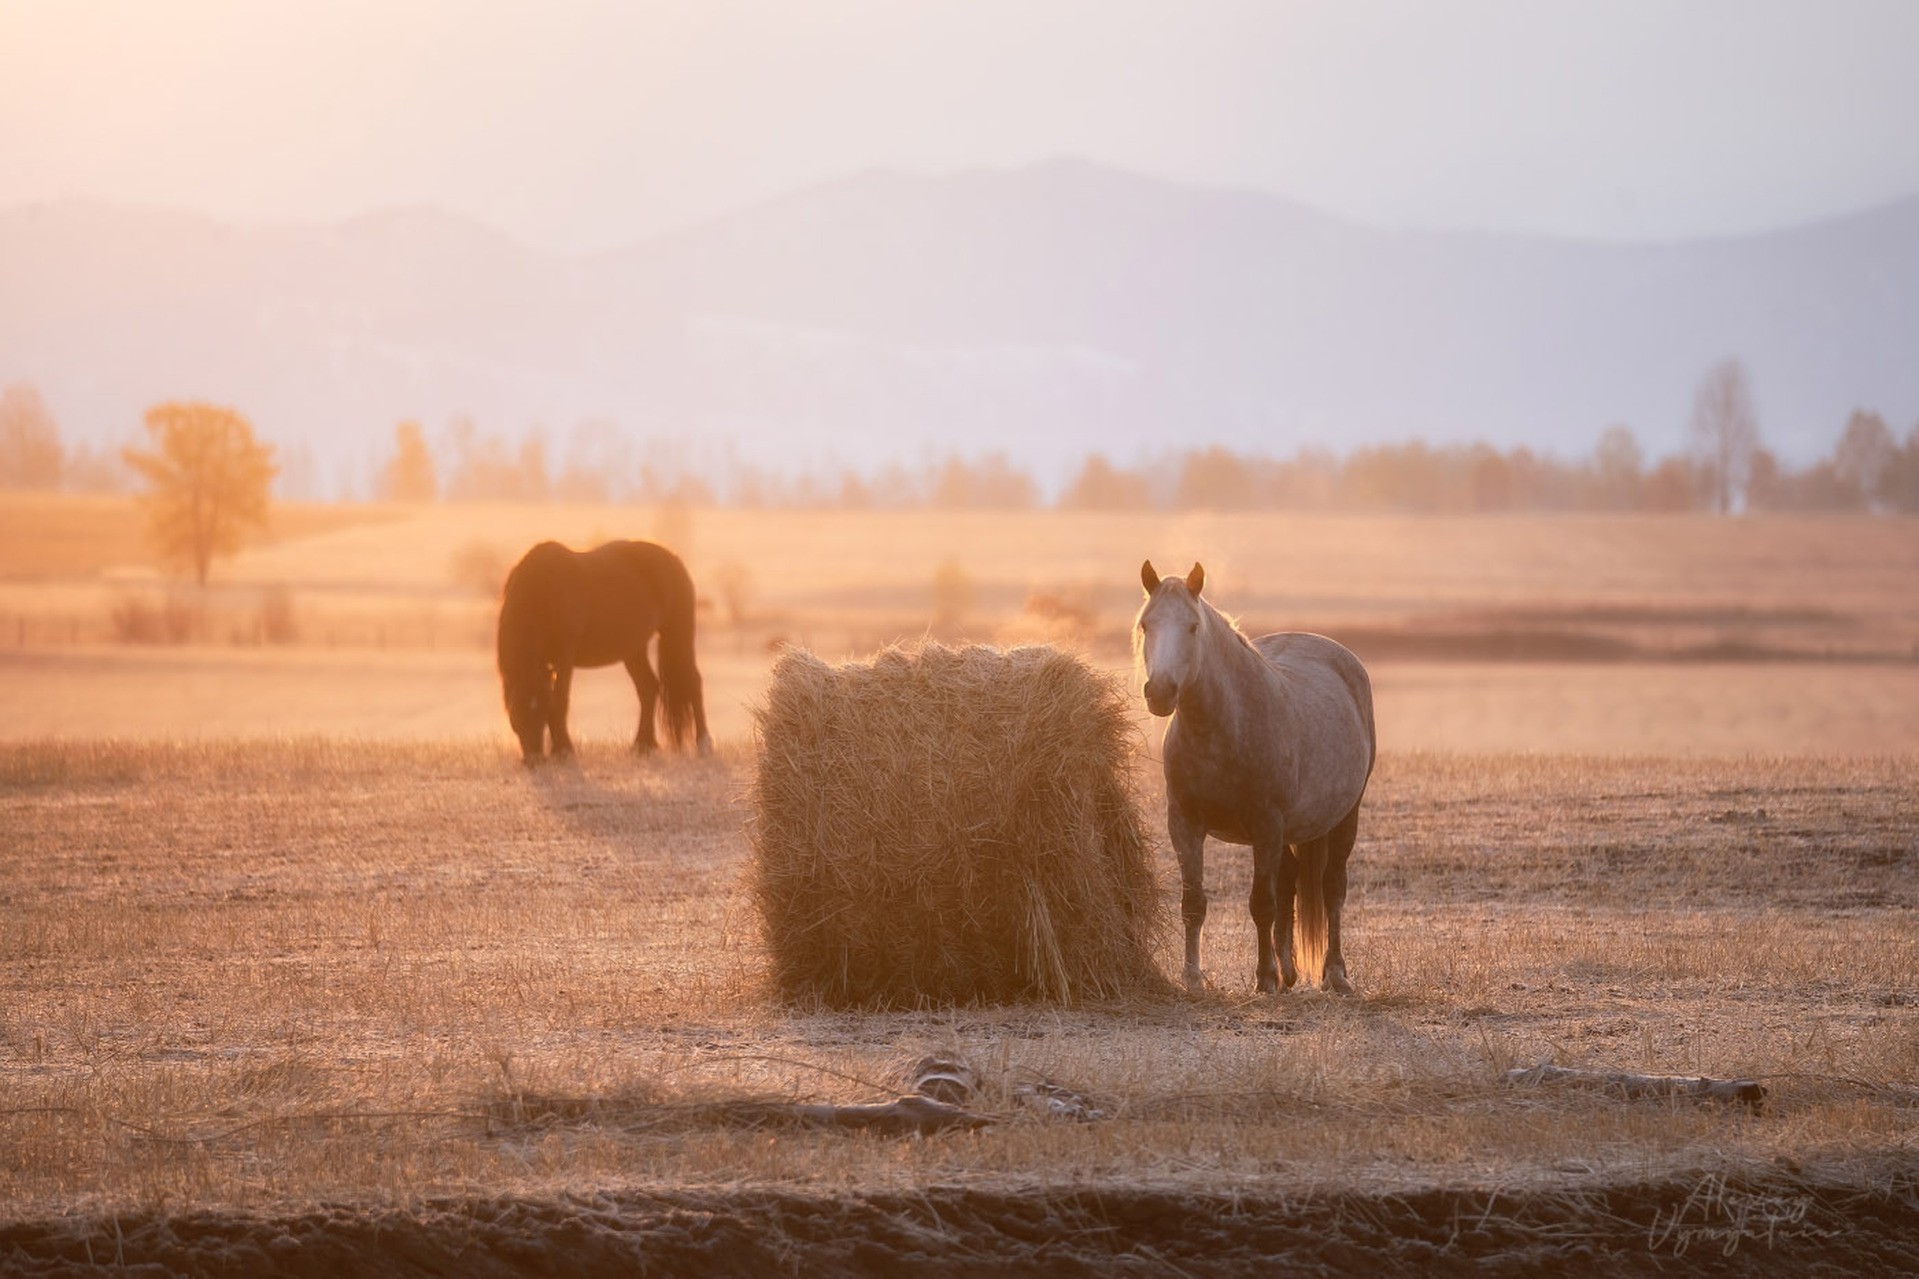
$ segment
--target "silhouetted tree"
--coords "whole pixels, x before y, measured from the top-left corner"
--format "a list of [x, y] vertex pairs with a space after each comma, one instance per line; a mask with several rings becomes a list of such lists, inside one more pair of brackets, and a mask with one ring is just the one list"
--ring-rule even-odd
[[936, 568], [932, 581], [933, 610], [932, 629], [935, 633], [949, 635], [959, 631], [963, 625], [966, 614], [972, 609], [976, 595], [976, 588], [972, 577], [956, 559], [949, 557]]
[[1291, 459], [1273, 464], [1267, 485], [1267, 498], [1274, 507], [1285, 509], [1323, 509], [1337, 505], [1341, 473], [1339, 460], [1324, 449], [1303, 449]]
[[1251, 509], [1258, 504], [1258, 496], [1251, 468], [1236, 454], [1222, 447], [1216, 446], [1200, 452], [1188, 454], [1182, 467], [1175, 500], [1179, 508], [1230, 511]]
[[544, 437], [538, 430], [523, 438], [517, 456], [510, 454], [506, 442], [494, 435], [479, 435], [468, 422], [456, 423], [452, 441], [457, 454], [446, 492], [451, 499], [469, 501], [546, 501], [550, 495]]
[[1647, 474], [1641, 487], [1641, 507], [1646, 510], [1672, 512], [1695, 510], [1704, 485], [1693, 463], [1685, 457], [1669, 457], [1664, 459]]
[[1625, 426], [1616, 424], [1605, 428], [1595, 449], [1594, 460], [1600, 503], [1609, 509], [1626, 510], [1637, 506], [1644, 462], [1642, 450], [1632, 431]]
[[431, 503], [438, 496], [438, 485], [435, 463], [419, 422], [408, 420], [396, 425], [394, 452], [382, 471], [380, 482], [380, 496], [389, 501], [405, 503]]
[[853, 510], [863, 510], [871, 508], [874, 504], [872, 490], [856, 471], [845, 470], [840, 477], [838, 495], [834, 504], [842, 509]]
[[71, 491], [87, 493], [120, 493], [126, 489], [130, 477], [117, 449], [104, 448], [97, 451], [83, 442], [67, 456], [64, 466], [64, 484]]
[[1780, 464], [1775, 454], [1763, 447], [1755, 450], [1750, 461], [1747, 488], [1747, 503], [1751, 510], [1777, 510], [1790, 509], [1794, 502], [1792, 476]]
[[8, 386], [0, 395], [0, 489], [55, 489], [62, 481], [64, 454], [57, 427], [37, 389], [25, 383]]
[[951, 509], [1031, 509], [1037, 502], [1037, 488], [1031, 477], [1011, 464], [1004, 454], [995, 453], [972, 465], [959, 458], [948, 458], [933, 488], [932, 499], [936, 506]]
[[265, 527], [271, 481], [276, 473], [271, 447], [259, 443], [248, 420], [229, 408], [200, 403], [169, 402], [148, 409], [144, 422], [156, 448], [151, 453], [130, 448], [123, 451], [124, 462], [147, 481], [151, 537], [163, 561], [188, 566], [204, 587], [213, 556], [237, 552], [248, 529]]
[[1145, 509], [1149, 504], [1149, 490], [1145, 476], [1137, 472], [1116, 468], [1102, 455], [1094, 454], [1088, 457], [1075, 478], [1062, 493], [1058, 505], [1068, 509], [1114, 511]]
[[1737, 359], [1726, 359], [1710, 369], [1696, 391], [1691, 428], [1694, 455], [1713, 496], [1715, 508], [1721, 515], [1731, 511], [1735, 497], [1743, 493], [1752, 456], [1760, 444], [1757, 417], [1744, 367]]
[[1515, 504], [1515, 468], [1512, 462], [1487, 445], [1480, 445], [1473, 452], [1469, 475], [1472, 505], [1475, 510], [1484, 511], [1507, 510]]
[[1882, 490], [1883, 478], [1899, 451], [1899, 446], [1882, 417], [1874, 411], [1854, 410], [1835, 448], [1832, 463], [1839, 482], [1856, 491], [1858, 505], [1871, 505], [1886, 498]]
[[1915, 423], [1909, 431], [1901, 448], [1890, 461], [1881, 478], [1881, 492], [1885, 501], [1895, 510], [1908, 513], [1919, 512], [1919, 423]]
[[517, 463], [518, 481], [518, 495], [522, 501], [544, 502], [550, 498], [551, 492], [545, 435], [537, 428], [522, 439]]
[[288, 445], [277, 446], [279, 461], [279, 472], [276, 479], [275, 492], [279, 499], [289, 501], [309, 501], [318, 498], [318, 465], [311, 449], [304, 441], [296, 441]]
[[622, 499], [632, 495], [634, 464], [631, 443], [611, 421], [593, 420], [580, 423], [569, 434], [563, 471], [552, 487], [554, 498], [566, 502], [599, 504]]

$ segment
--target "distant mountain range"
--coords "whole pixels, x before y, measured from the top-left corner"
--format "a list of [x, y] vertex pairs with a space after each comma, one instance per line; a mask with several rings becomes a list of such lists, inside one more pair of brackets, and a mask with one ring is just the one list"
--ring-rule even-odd
[[832, 182], [614, 252], [577, 259], [539, 253], [465, 219], [429, 209], [394, 211], [330, 226], [243, 228], [192, 215], [72, 202], [0, 212], [0, 381], [37, 384], [71, 440], [129, 438], [149, 402], [202, 397], [238, 406], [273, 441], [305, 441], [327, 466], [365, 470], [408, 416], [437, 431], [458, 414], [509, 437], [541, 424], [560, 442], [580, 422], [613, 422], [629, 439], [678, 439], [690, 457], [822, 470], [1001, 450], [1053, 480], [1091, 450], [1124, 462], [1209, 443], [1277, 454], [1419, 436], [1584, 453], [1608, 423], [1626, 423], [1655, 454], [1682, 445], [1695, 385], [1712, 361], [1736, 355], [1748, 366], [1766, 441], [1791, 460], [1828, 450], [1853, 407], [1876, 407], [1901, 431], [1919, 414], [1919, 199], [1795, 229], [1721, 240], [1630, 247], [1510, 235], [1395, 231], [1348, 222], [1264, 194], [1200, 189], [1066, 161], [926, 178], [879, 171]]

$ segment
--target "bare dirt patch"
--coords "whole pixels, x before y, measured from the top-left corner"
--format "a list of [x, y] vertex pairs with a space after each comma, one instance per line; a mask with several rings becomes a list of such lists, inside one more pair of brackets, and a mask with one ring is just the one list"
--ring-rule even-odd
[[324, 1273], [368, 1275], [872, 1275], [1240, 1275], [1256, 1268], [1305, 1267], [1317, 1273], [1392, 1276], [1658, 1274], [1812, 1275], [1909, 1272], [1919, 1266], [1919, 1197], [1910, 1178], [1874, 1192], [1787, 1175], [1726, 1179], [1713, 1176], [1528, 1197], [1485, 1191], [1431, 1190], [1407, 1194], [1198, 1194], [1122, 1186], [1028, 1192], [933, 1186], [910, 1194], [829, 1197], [774, 1190], [603, 1194], [554, 1200], [479, 1199], [367, 1210], [331, 1206], [284, 1217], [196, 1213], [0, 1226], [0, 1260], [31, 1276], [153, 1272], [270, 1277]]

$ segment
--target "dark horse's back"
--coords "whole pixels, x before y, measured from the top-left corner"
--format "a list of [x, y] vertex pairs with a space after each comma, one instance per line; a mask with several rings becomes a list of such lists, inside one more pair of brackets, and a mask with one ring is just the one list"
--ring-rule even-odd
[[695, 589], [685, 565], [674, 552], [656, 543], [618, 540], [581, 553], [551, 541], [533, 546], [509, 574], [504, 591], [500, 639], [503, 668], [511, 645], [530, 645], [532, 653], [552, 665], [565, 658], [575, 667], [598, 667], [624, 661], [672, 619], [693, 618]]
[[[571, 669], [625, 663], [641, 692], [643, 709], [650, 717], [653, 679], [646, 655], [652, 636], [659, 634], [659, 686], [668, 736], [678, 744], [696, 727], [703, 749], [707, 744], [700, 679], [694, 659], [695, 589], [684, 562], [667, 547], [644, 541], [615, 541], [581, 553], [549, 540], [532, 547], [510, 571], [504, 587], [497, 640], [499, 668], [510, 717], [524, 744], [540, 722], [552, 724], [557, 754], [569, 746], [563, 727]], [[636, 745], [650, 744], [651, 724], [644, 719]]]

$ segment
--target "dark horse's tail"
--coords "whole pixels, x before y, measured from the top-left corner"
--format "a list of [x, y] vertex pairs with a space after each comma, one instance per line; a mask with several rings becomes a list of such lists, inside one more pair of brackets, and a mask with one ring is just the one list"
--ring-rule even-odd
[[711, 749], [703, 702], [703, 682], [695, 658], [696, 596], [690, 575], [678, 556], [666, 553], [667, 564], [661, 565], [659, 665], [661, 684], [661, 715], [667, 738], [676, 746], [684, 745], [690, 731], [702, 751]]

